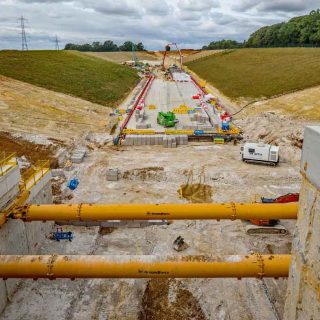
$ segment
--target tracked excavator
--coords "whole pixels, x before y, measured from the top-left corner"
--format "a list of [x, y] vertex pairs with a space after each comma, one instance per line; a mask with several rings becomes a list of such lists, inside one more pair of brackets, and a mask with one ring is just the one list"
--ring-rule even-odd
[[[279, 220], [265, 219], [257, 219], [248, 221], [248, 225], [246, 227], [246, 233], [250, 235], [261, 234], [287, 234], [288, 232], [285, 227], [279, 224]], [[299, 193], [290, 193], [276, 198], [268, 198], [262, 197], [261, 200], [262, 203], [284, 203], [299, 202]]]

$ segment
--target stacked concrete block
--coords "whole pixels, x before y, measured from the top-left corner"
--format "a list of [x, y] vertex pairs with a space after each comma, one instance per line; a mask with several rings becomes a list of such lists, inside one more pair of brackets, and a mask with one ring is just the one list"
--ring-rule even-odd
[[51, 170], [52, 174], [52, 177], [65, 177], [64, 170], [59, 168], [60, 169], [53, 169]]
[[166, 147], [164, 148], [168, 147], [168, 136], [164, 136], [163, 139], [163, 147]]
[[163, 139], [163, 147], [168, 148], [175, 148], [177, 147], [177, 143], [176, 136], [164, 136]]
[[177, 146], [182, 145], [187, 145], [188, 143], [188, 136], [186, 135], [179, 135], [175, 136], [176, 138], [176, 142]]
[[81, 163], [86, 155], [86, 149], [84, 148], [78, 148], [76, 149], [75, 149], [71, 157], [71, 161], [74, 163]]
[[149, 123], [137, 123], [136, 125], [136, 129], [147, 129], [151, 128], [151, 124]]
[[197, 125], [197, 130], [210, 131], [212, 131], [214, 128], [210, 125]]
[[211, 125], [207, 124], [195, 124], [193, 125], [185, 125], [183, 126], [183, 130], [196, 130], [211, 131], [215, 129]]
[[136, 109], [135, 112], [135, 118], [137, 122], [142, 122], [147, 119], [147, 115], [145, 111], [145, 109], [140, 110]]
[[190, 117], [190, 121], [194, 122], [198, 122], [204, 124], [207, 122], [208, 118], [207, 116], [199, 113], [196, 113], [191, 116]]
[[118, 181], [119, 179], [120, 173], [119, 169], [108, 169], [106, 175], [107, 180], [110, 181]]
[[183, 145], [187, 145], [188, 143], [188, 136], [187, 135], [183, 135], [182, 137], [183, 139]]
[[137, 146], [142, 145], [162, 145], [165, 147], [174, 148], [180, 145], [184, 145], [188, 144], [188, 136], [186, 135], [127, 135], [125, 139], [122, 141], [122, 145], [129, 146], [133, 145]]

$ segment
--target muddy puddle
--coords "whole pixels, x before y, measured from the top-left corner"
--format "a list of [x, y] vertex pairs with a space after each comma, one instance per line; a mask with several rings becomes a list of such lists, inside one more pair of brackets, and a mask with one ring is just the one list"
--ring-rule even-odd
[[203, 184], [199, 183], [195, 184], [187, 184], [181, 185], [178, 191], [179, 195], [183, 198], [184, 198], [193, 203], [209, 203], [212, 201], [213, 189], [210, 185]]

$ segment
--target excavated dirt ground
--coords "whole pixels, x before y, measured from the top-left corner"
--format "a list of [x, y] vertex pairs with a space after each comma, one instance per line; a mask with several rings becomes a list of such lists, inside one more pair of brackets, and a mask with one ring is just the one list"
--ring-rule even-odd
[[[165, 319], [166, 313], [158, 311], [164, 309], [172, 319], [244, 319], [275, 319], [281, 319], [286, 288], [286, 280], [267, 279], [263, 281], [252, 279], [194, 279], [165, 282], [129, 279], [113, 280], [97, 280], [55, 281], [39, 280], [35, 282], [30, 280], [21, 282], [21, 287], [2, 315], [1, 319], [53, 319], [53, 313], [55, 318], [82, 319], [153, 319]], [[190, 169], [193, 174], [193, 186], [205, 182], [212, 192], [211, 201], [220, 202], [234, 201], [239, 202], [252, 201], [255, 194], [271, 197], [286, 193], [299, 191], [300, 179], [298, 168], [285, 161], [277, 168], [244, 164], [239, 159], [239, 146], [230, 145], [216, 146], [209, 144], [190, 145], [174, 149], [167, 149], [155, 146], [119, 147], [107, 146], [91, 151], [82, 164], [76, 166], [74, 172], [66, 173], [68, 178], [76, 175], [81, 181], [70, 202], [123, 203], [156, 202], [163, 203], [178, 202], [183, 203], [192, 201], [181, 198], [177, 191], [190, 180]], [[289, 235], [267, 235], [249, 236], [245, 234], [245, 224], [239, 221], [176, 221], [169, 225], [140, 228], [128, 228], [122, 227], [99, 233], [99, 228], [71, 227], [63, 228], [75, 232], [74, 242], [59, 243], [46, 240], [41, 249], [42, 254], [58, 253], [81, 254], [120, 254], [129, 255], [156, 254], [164, 256], [216, 256], [228, 254], [247, 254], [251, 251], [265, 253], [290, 253], [293, 222], [282, 222], [290, 231]], [[106, 172], [107, 168], [118, 168], [124, 177], [115, 182], [106, 181]], [[189, 246], [184, 252], [176, 252], [172, 246], [173, 242], [180, 234]], [[152, 296], [158, 297], [155, 301]], [[38, 318], [34, 317], [35, 311]]]
[[206, 318], [199, 303], [195, 298], [190, 291], [184, 288], [181, 282], [173, 279], [153, 279], [148, 282], [142, 301], [142, 310], [138, 320], [151, 320], [184, 319], [205, 320]]
[[[308, 121], [277, 113], [276, 106], [262, 112], [236, 118], [237, 124], [243, 128], [245, 140], [265, 139], [281, 146], [281, 163], [277, 168], [246, 164], [240, 161], [240, 146], [205, 143], [191, 144], [174, 149], [167, 149], [157, 146], [135, 146], [129, 147], [93, 146], [82, 164], [75, 165], [73, 172], [66, 172], [66, 180], [62, 182], [62, 193], [66, 193], [66, 181], [72, 177], [77, 177], [81, 183], [73, 193], [69, 191], [63, 198], [65, 202], [76, 203], [84, 202], [99, 203], [178, 203], [210, 201], [215, 202], [251, 202], [259, 196], [274, 197], [291, 192], [298, 192], [300, 187], [299, 164], [303, 126]], [[108, 280], [93, 279], [93, 280], [22, 281], [19, 289], [7, 306], [0, 319], [75, 319], [79, 320], [92, 319], [185, 319], [240, 320], [244, 319], [279, 320], [282, 316], [287, 283], [285, 279], [244, 279], [240, 281], [235, 279], [196, 279], [164, 280], [130, 279]], [[133, 228], [122, 227], [104, 230], [97, 227], [90, 228], [70, 226], [63, 228], [74, 232], [76, 238], [71, 242], [53, 242], [47, 239], [42, 245], [40, 254], [84, 254], [127, 255], [156, 254], [164, 256], [215, 256], [233, 254], [247, 254], [251, 252], [270, 253], [290, 253], [294, 222], [280, 221], [289, 231], [289, 235], [264, 235], [250, 236], [245, 233], [245, 223], [240, 221], [176, 221], [168, 225]], [[70, 127], [54, 130], [54, 126], [45, 127], [42, 122], [24, 123], [22, 115], [27, 111], [18, 105], [14, 116], [5, 111], [6, 119], [3, 123], [8, 131], [41, 133], [49, 137], [71, 142], [62, 136], [72, 133]], [[102, 132], [108, 114], [91, 105], [97, 111], [86, 121], [103, 118], [103, 125], [92, 128], [92, 132]], [[189, 246], [184, 252], [177, 252], [172, 248], [173, 241], [181, 235]], [[111, 168], [118, 168], [122, 174], [120, 180], [112, 182], [106, 180], [106, 171]], [[15, 104], [0, 90], [0, 105]], [[24, 101], [26, 93], [18, 93], [11, 84], [7, 90]], [[81, 135], [83, 127], [78, 126], [73, 135]], [[39, 99], [39, 88], [34, 88], [35, 96]], [[13, 83], [20, 89], [21, 83]], [[84, 107], [82, 117], [88, 111]], [[79, 139], [79, 144], [83, 145], [83, 138]], [[57, 99], [56, 93], [49, 93]], [[63, 95], [63, 99], [72, 99]]]

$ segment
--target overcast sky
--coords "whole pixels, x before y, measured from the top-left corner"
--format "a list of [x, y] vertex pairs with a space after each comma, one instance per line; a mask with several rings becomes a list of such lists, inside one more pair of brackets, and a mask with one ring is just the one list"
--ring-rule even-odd
[[199, 48], [212, 41], [227, 38], [241, 41], [247, 39], [250, 34], [262, 26], [284, 21], [294, 16], [306, 14], [313, 9], [320, 8], [320, 0], [73, 0], [0, 0], [0, 49], [8, 48], [20, 49], [21, 43], [17, 19], [22, 15], [28, 20], [26, 26], [29, 49], [53, 49], [55, 34], [60, 39], [62, 48], [67, 42], [81, 43], [97, 41], [112, 40], [118, 44], [128, 40], [136, 42], [143, 42], [146, 47], [151, 50], [162, 49], [167, 42], [178, 42], [182, 48]]

